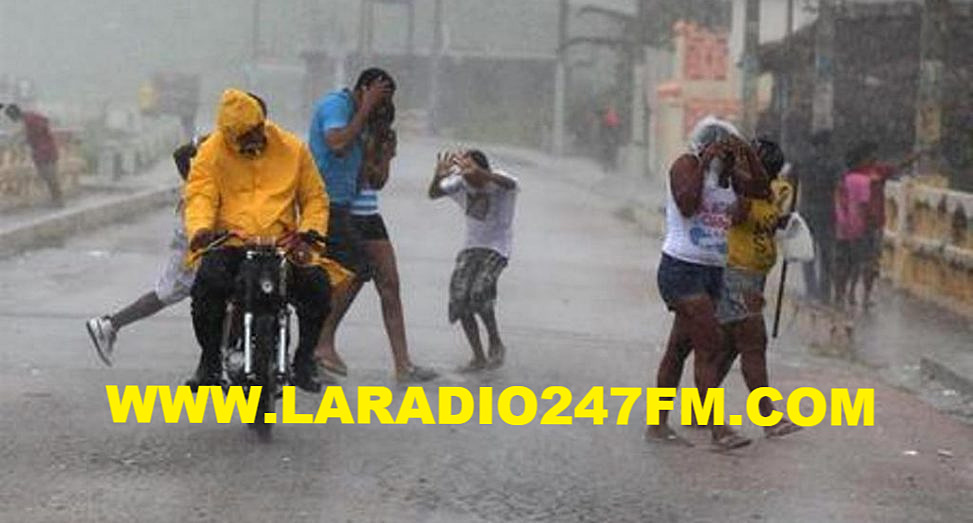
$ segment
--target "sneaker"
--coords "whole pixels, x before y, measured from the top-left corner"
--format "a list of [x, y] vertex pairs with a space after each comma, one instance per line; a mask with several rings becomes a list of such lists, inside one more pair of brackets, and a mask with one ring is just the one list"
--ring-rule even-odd
[[397, 371], [396, 376], [398, 383], [402, 384], [427, 382], [436, 378], [440, 375], [434, 370], [416, 365], [413, 365], [404, 370]]
[[300, 363], [295, 361], [292, 367], [292, 380], [293, 384], [305, 392], [314, 393], [320, 393], [323, 387], [318, 375], [318, 370], [317, 365], [309, 358], [306, 362]]
[[108, 316], [103, 316], [90, 319], [86, 322], [86, 328], [99, 356], [107, 366], [112, 366], [113, 358], [114, 345], [117, 333]]

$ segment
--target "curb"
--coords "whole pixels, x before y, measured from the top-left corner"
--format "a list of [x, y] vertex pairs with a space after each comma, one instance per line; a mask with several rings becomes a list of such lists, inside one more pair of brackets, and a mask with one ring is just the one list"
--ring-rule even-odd
[[80, 231], [88, 231], [121, 221], [131, 216], [142, 214], [145, 210], [171, 204], [178, 195], [178, 184], [119, 197], [93, 206], [59, 212], [52, 216], [44, 217], [23, 225], [0, 231], [0, 256], [7, 256], [56, 242]]
[[973, 380], [960, 374], [953, 368], [928, 357], [924, 356], [920, 358], [920, 373], [923, 379], [936, 381], [947, 387], [954, 389], [967, 396], [973, 396]]

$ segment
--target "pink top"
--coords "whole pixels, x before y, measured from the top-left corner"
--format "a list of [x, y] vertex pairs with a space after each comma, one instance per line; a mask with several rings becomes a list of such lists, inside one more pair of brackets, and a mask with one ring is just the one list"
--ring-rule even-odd
[[836, 236], [838, 240], [854, 240], [862, 238], [866, 233], [868, 221], [868, 206], [870, 202], [871, 186], [871, 179], [866, 173], [852, 171], [845, 174], [837, 188], [835, 206], [835, 218]]

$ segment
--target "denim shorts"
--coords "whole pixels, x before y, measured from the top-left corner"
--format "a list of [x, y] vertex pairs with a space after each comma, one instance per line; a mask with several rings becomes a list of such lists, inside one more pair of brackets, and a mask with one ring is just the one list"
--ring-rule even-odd
[[723, 291], [717, 306], [717, 320], [722, 324], [735, 323], [754, 316], [763, 315], [764, 295], [766, 280], [766, 275], [760, 272], [741, 269], [727, 268], [724, 273], [724, 282]]
[[683, 261], [663, 253], [657, 272], [657, 282], [660, 294], [670, 311], [681, 301], [686, 298], [702, 295], [709, 296], [715, 304], [720, 297], [723, 284], [723, 267], [704, 265]]

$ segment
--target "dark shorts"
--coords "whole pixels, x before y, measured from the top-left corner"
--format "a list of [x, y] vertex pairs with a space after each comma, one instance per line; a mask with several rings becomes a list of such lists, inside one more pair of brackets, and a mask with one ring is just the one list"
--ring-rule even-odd
[[682, 300], [689, 297], [703, 295], [708, 296], [713, 300], [714, 304], [719, 300], [723, 283], [723, 268], [692, 263], [680, 260], [663, 253], [657, 272], [657, 282], [660, 294], [670, 311]]
[[478, 248], [464, 249], [457, 255], [455, 268], [450, 281], [449, 312], [449, 319], [451, 323], [464, 316], [480, 313], [493, 308], [497, 294], [497, 284], [500, 274], [507, 264], [507, 259], [497, 252], [490, 249]]
[[330, 210], [329, 227], [327, 238], [327, 244], [328, 256], [353, 273], [358, 280], [370, 280], [372, 272], [362, 245], [364, 239], [347, 207], [332, 206]]
[[352, 215], [352, 222], [357, 229], [362, 240], [369, 241], [377, 241], [388, 240], [389, 236], [381, 214], [370, 214], [368, 215]]
[[884, 231], [880, 229], [868, 231], [863, 239], [862, 252], [863, 259], [862, 262], [862, 270], [868, 273], [878, 274], [880, 271], [884, 237]]
[[869, 246], [865, 237], [852, 240], [838, 240], [835, 245], [834, 264], [836, 272], [846, 276], [859, 273], [861, 271], [866, 260]]

